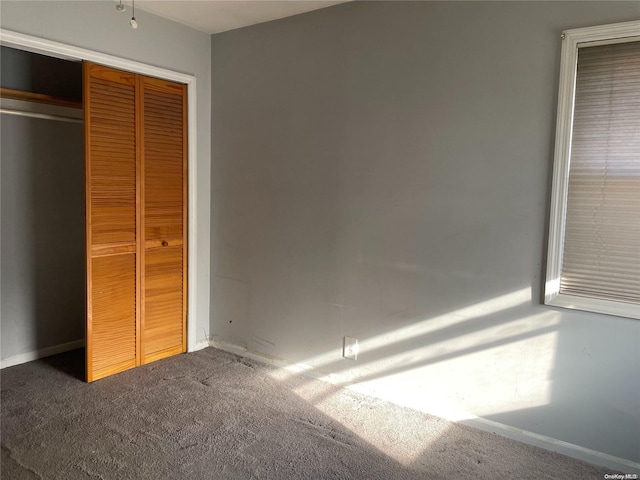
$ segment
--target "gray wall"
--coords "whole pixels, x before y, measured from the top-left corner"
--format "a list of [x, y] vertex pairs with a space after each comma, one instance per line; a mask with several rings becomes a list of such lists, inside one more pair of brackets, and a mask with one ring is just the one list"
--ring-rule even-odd
[[[305, 363], [341, 382], [395, 402], [459, 420], [477, 417], [639, 462], [640, 458], [640, 321], [541, 306], [562, 29], [633, 20], [640, 17], [639, 2], [357, 2], [213, 36], [212, 46], [213, 83], [212, 238], [212, 331], [215, 339], [292, 362]], [[339, 358], [343, 334], [361, 339], [361, 357], [355, 362]]]
[[[204, 340], [209, 331], [210, 263], [210, 195], [211, 73], [210, 36], [171, 21], [140, 11], [135, 13], [140, 26], [136, 31], [130, 28], [127, 15], [116, 12], [113, 1], [87, 2], [57, 2], [1, 1], [0, 6], [0, 24], [2, 28], [61, 42], [189, 74], [195, 75], [197, 80], [197, 199], [196, 252], [192, 252], [198, 260], [196, 287], [197, 319], [191, 311], [189, 319], [197, 321], [197, 340]], [[25, 326], [20, 322], [31, 322], [32, 318], [9, 317], [5, 306], [23, 301], [15, 297], [21, 293], [5, 293], [4, 262], [3, 264], [1, 333], [2, 337], [2, 359], [30, 351], [39, 334], [34, 333], [39, 327], [33, 325]], [[14, 241], [31, 242], [26, 223], [11, 224], [4, 214], [4, 203], [18, 200], [4, 193], [4, 173], [3, 169], [2, 202], [3, 262], [5, 253], [4, 235], [6, 231], [19, 230], [25, 237]], [[17, 266], [24, 269], [23, 275], [27, 276], [30, 266]], [[29, 222], [24, 217], [17, 222]], [[16, 325], [21, 325], [17, 332]]]
[[1, 283], [2, 351], [6, 357], [78, 340], [84, 338], [84, 151], [83, 129], [81, 124], [3, 115], [0, 132], [1, 215], [2, 219]]

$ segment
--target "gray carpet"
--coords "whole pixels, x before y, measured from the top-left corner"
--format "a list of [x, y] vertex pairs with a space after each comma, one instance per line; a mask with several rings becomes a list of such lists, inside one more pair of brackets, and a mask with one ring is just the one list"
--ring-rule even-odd
[[535, 479], [600, 479], [611, 471], [567, 457], [376, 400], [305, 377], [251, 361], [209, 347], [199, 352], [173, 357], [89, 384], [82, 382], [82, 350], [1, 370], [2, 479], [231, 479]]

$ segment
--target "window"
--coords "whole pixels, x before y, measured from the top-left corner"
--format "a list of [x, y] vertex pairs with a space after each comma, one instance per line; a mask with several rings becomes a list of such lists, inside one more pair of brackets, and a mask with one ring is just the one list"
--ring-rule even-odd
[[549, 236], [549, 244], [545, 298], [546, 304], [640, 319], [640, 21], [571, 30], [564, 32], [563, 41]]

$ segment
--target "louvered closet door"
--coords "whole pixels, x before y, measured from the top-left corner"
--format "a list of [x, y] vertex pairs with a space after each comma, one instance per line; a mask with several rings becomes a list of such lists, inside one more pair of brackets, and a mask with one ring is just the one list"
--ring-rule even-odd
[[143, 161], [143, 191], [144, 207], [142, 224], [144, 240], [142, 286], [143, 296], [141, 320], [142, 352], [142, 364], [186, 351], [186, 230], [185, 226], [186, 212], [186, 85], [140, 76], [142, 99], [141, 118]]
[[137, 252], [137, 188], [136, 95], [136, 75], [88, 63], [84, 63], [84, 72], [86, 209], [87, 329], [87, 381], [92, 381], [136, 366], [139, 347], [136, 317], [137, 275], [139, 256]]

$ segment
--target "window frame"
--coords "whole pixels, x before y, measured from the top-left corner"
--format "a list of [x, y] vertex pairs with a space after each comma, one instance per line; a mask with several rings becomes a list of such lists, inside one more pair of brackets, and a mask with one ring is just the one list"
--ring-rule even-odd
[[636, 319], [640, 319], [640, 307], [636, 304], [563, 294], [559, 292], [563, 261], [571, 150], [578, 53], [579, 48], [624, 42], [640, 41], [640, 21], [627, 22], [566, 30], [562, 35], [562, 43], [554, 160], [549, 227], [549, 235], [544, 303], [549, 305]]

